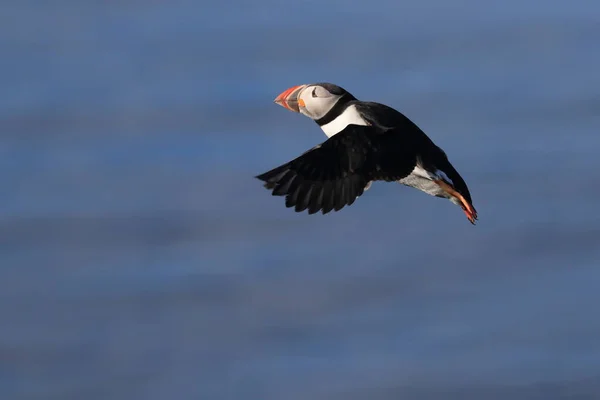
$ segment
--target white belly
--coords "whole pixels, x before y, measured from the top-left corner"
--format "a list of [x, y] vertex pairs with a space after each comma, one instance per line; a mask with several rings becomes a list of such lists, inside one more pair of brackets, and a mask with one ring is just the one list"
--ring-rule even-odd
[[452, 182], [443, 172], [438, 170], [434, 173], [429, 172], [417, 165], [408, 176], [399, 180], [399, 183], [418, 189], [433, 196], [449, 198], [451, 197], [436, 183], [435, 184], [434, 179], [441, 179], [446, 181], [452, 185]]
[[412, 187], [434, 196], [441, 197], [449, 197], [446, 192], [443, 191], [440, 186], [433, 181], [422, 177], [415, 174], [412, 174], [402, 179], [398, 180], [398, 182], [404, 185]]

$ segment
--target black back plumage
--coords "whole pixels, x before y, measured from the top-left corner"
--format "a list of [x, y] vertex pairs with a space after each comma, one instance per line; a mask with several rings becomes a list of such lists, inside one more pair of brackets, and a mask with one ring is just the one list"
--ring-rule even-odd
[[411, 120], [402, 113], [393, 108], [383, 104], [374, 102], [352, 101], [346, 104], [346, 106], [354, 105], [366, 121], [372, 125], [383, 129], [387, 127], [396, 127], [397, 132], [404, 137], [403, 144], [409, 147], [414, 151], [418, 158], [420, 164], [428, 171], [442, 170], [452, 181], [454, 188], [467, 199], [469, 203], [473, 202], [468, 188], [464, 180], [450, 162], [445, 152], [439, 147]]

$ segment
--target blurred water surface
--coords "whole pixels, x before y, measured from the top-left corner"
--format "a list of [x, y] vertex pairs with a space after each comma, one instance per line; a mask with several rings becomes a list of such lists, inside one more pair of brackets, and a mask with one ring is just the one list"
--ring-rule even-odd
[[[0, 395], [1, 399], [160, 399], [600, 399], [600, 324], [597, 309], [600, 299], [599, 133], [600, 113], [600, 5], [591, 1], [444, 1], [300, 2], [86, 1], [61, 0], [52, 2], [8, 1], [0, 15], [0, 178], [4, 185], [0, 195]], [[339, 83], [361, 99], [385, 102], [404, 112], [444, 148], [471, 188], [481, 223], [470, 227], [459, 208], [400, 185], [376, 184], [350, 208], [324, 217], [292, 213], [252, 177], [296, 156], [325, 138], [314, 122], [273, 105], [272, 98], [291, 85], [322, 81]]]

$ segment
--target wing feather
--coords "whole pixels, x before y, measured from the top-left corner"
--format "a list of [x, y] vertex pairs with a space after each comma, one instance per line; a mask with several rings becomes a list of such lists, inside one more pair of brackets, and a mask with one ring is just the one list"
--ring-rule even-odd
[[341, 132], [333, 136], [321, 144], [305, 152], [295, 159], [278, 167], [257, 176], [274, 196], [285, 196], [286, 207], [293, 208], [298, 212], [308, 210], [310, 215], [319, 211], [325, 214], [333, 210], [338, 211], [345, 207], [354, 203], [363, 193], [369, 183], [374, 180], [396, 180], [409, 174], [414, 166], [414, 159], [411, 155], [410, 149], [403, 145], [401, 137], [393, 130], [370, 126], [349, 125]]

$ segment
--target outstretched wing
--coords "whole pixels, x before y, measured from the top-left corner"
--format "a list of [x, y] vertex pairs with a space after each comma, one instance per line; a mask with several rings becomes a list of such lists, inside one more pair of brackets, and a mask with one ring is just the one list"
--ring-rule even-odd
[[286, 196], [286, 207], [294, 207], [297, 212], [307, 210], [311, 214], [321, 211], [324, 215], [332, 210], [338, 211], [345, 206], [350, 205], [363, 193], [368, 183], [373, 180], [391, 180], [398, 179], [409, 174], [415, 164], [403, 157], [404, 151], [398, 149], [398, 138], [394, 134], [372, 126], [349, 125], [342, 131], [293, 160], [261, 175], [257, 176], [275, 196]]

